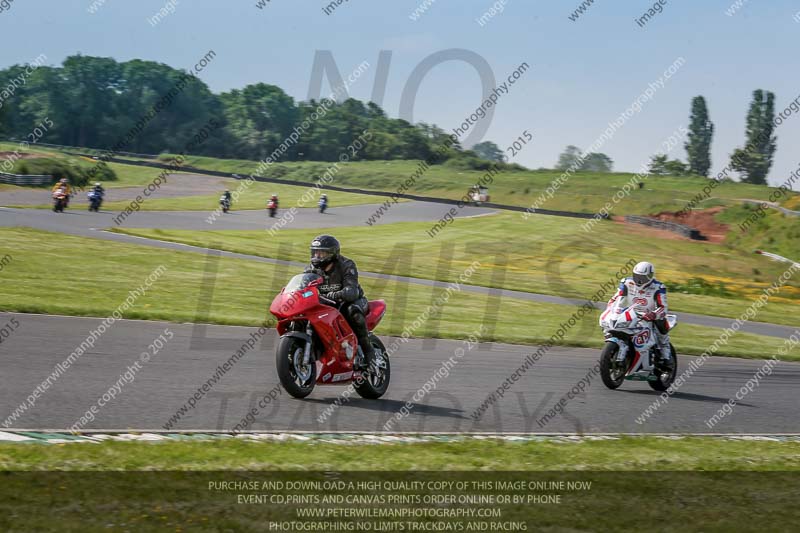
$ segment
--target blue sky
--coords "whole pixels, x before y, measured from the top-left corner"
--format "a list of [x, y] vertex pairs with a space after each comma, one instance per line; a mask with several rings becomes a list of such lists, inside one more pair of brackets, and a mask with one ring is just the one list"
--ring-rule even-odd
[[[216, 93], [259, 81], [278, 85], [298, 100], [307, 98], [315, 50], [330, 50], [344, 76], [365, 60], [372, 66], [349, 91], [353, 97], [369, 100], [381, 50], [393, 51], [383, 106], [391, 116], [398, 116], [401, 93], [413, 69], [429, 55], [450, 48], [468, 49], [486, 59], [499, 82], [524, 61], [532, 67], [499, 103], [486, 136], [504, 149], [527, 129], [535, 138], [515, 159], [528, 167], [552, 166], [567, 143], [586, 147], [680, 56], [686, 62], [601, 149], [615, 161], [615, 170], [636, 171], [679, 126], [687, 126], [691, 97], [705, 95], [716, 130], [712, 148], [713, 170], [724, 168], [733, 149], [744, 144], [744, 122], [753, 89], [760, 88], [775, 92], [779, 110], [800, 95], [797, 49], [800, 26], [793, 18], [800, 10], [800, 0], [748, 0], [732, 17], [725, 14], [735, 0], [668, 0], [662, 11], [642, 28], [634, 22], [653, 2], [597, 0], [574, 22], [568, 18], [580, 1], [507, 0], [503, 10], [481, 27], [475, 20], [492, 7], [494, 0], [435, 0], [416, 22], [409, 15], [427, 0], [347, 0], [328, 16], [321, 10], [330, 0], [272, 0], [261, 10], [256, 1], [177, 0], [174, 12], [152, 27], [148, 22], [169, 0], [94, 0], [100, 5], [96, 13], [87, 12], [93, 0], [15, 0], [0, 15], [0, 28], [6, 44], [0, 50], [0, 67], [27, 62], [44, 52], [52, 65], [75, 53], [113, 57], [119, 60], [142, 58], [188, 69], [211, 48], [218, 55], [200, 76]], [[414, 121], [434, 122], [447, 130], [456, 126], [481, 103], [481, 84], [476, 70], [462, 61], [438, 64], [423, 81], [414, 108]], [[778, 151], [769, 182], [782, 183], [800, 164], [800, 118], [794, 116], [778, 127]], [[685, 159], [685, 151], [679, 146], [669, 155]]]

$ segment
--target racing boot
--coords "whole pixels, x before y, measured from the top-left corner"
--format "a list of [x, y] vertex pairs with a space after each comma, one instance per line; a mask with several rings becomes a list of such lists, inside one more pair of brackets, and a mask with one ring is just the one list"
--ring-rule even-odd
[[363, 342], [359, 338], [359, 347], [363, 355], [363, 357], [357, 359], [354, 369], [364, 371], [371, 368], [374, 372], [375, 359], [376, 361], [374, 350], [368, 339]]
[[670, 344], [670, 338], [668, 333], [664, 334], [659, 333], [657, 334], [660, 353], [660, 366], [661, 366], [667, 369], [671, 369], [673, 362], [672, 352]]

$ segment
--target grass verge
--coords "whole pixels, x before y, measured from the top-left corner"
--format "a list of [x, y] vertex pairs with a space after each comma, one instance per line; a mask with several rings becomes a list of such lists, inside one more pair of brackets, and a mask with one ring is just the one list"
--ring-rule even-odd
[[[161, 264], [167, 270], [149, 291], [125, 314], [126, 318], [242, 325], [257, 325], [265, 319], [268, 304], [298, 269], [232, 258], [208, 259], [206, 255], [110, 242], [22, 228], [0, 229], [0, 258], [7, 253], [14, 259], [2, 270], [4, 289], [0, 296], [0, 310], [8, 311], [106, 317]], [[577, 311], [574, 307], [467, 293], [456, 290], [446, 299], [439, 315], [427, 320], [411, 332], [412, 337], [464, 339], [482, 324], [489, 328], [484, 340], [521, 344], [536, 344], [548, 339]], [[427, 310], [435, 298], [441, 298], [444, 289], [363, 277], [362, 284], [369, 297], [386, 299], [390, 305], [378, 332], [382, 335], [399, 335]], [[739, 333], [718, 354], [757, 358], [769, 358], [782, 344], [782, 339]], [[696, 326], [684, 326], [674, 334], [673, 341], [681, 353], [700, 354], [721, 333], [718, 329]], [[598, 312], [592, 312], [578, 325], [568, 330], [560, 345], [601, 347], [602, 337], [596, 323]], [[53, 290], [53, 278], [65, 281], [64, 290]], [[91, 268], [86, 268], [86, 258], [92, 258]], [[198, 307], [206, 307], [209, 311], [198, 314]], [[207, 267], [214, 274], [210, 279], [206, 274]]]
[[[432, 222], [402, 223], [374, 226], [300, 230], [283, 230], [273, 237], [265, 238], [263, 231], [202, 231], [143, 229], [114, 229], [122, 233], [267, 257], [306, 261], [307, 245], [316, 234], [331, 232], [341, 241], [344, 255], [356, 260], [360, 270], [446, 281], [453, 281], [471, 261], [478, 260], [483, 266], [469, 282], [478, 285], [577, 298], [589, 298], [629, 260], [650, 260], [656, 264], [658, 279], [676, 288], [669, 293], [670, 309], [737, 319], [786, 269], [787, 265], [773, 262], [752, 253], [751, 249], [700, 242], [657, 238], [641, 232], [640, 228], [607, 222], [587, 233], [582, 230], [583, 220], [536, 215], [525, 222], [519, 214], [505, 213], [491, 216], [456, 220], [431, 239], [426, 233]], [[788, 325], [800, 325], [795, 312], [800, 299], [800, 278], [796, 274], [759, 312], [755, 320]], [[788, 244], [795, 241], [789, 232], [781, 234]], [[601, 300], [609, 299], [615, 288], [602, 295]]]
[[[710, 180], [698, 177], [654, 176], [647, 180], [643, 189], [634, 188], [630, 196], [614, 207], [613, 214], [653, 214], [663, 211], [678, 211], [703, 191]], [[635, 176], [629, 173], [602, 173], [580, 172], [574, 174], [561, 186], [553, 197], [542, 203], [539, 208], [596, 213]], [[378, 190], [394, 190], [417, 170], [419, 162], [411, 160], [365, 161], [351, 163], [336, 176], [336, 184]], [[531, 206], [562, 172], [555, 170], [507, 171], [497, 175], [489, 188], [494, 202], [526, 207]], [[484, 171], [463, 170], [445, 165], [434, 165], [428, 169], [409, 192], [415, 194], [458, 199], [484, 175]], [[735, 182], [727, 182], [714, 187], [712, 199], [731, 204], [740, 198], [766, 199], [772, 188]], [[272, 164], [265, 176], [294, 180], [306, 180], [316, 173], [324, 172], [326, 162], [293, 162]], [[207, 157], [189, 156], [186, 164], [205, 169], [242, 173], [250, 173], [258, 166], [255, 161], [219, 159]]]
[[315, 439], [310, 441], [258, 442], [236, 439], [207, 441], [135, 442], [112, 442], [72, 444], [0, 443], [0, 469], [20, 471], [106, 471], [169, 470], [202, 471], [258, 470], [271, 471], [311, 471], [315, 470], [378, 471], [416, 470], [425, 471], [612, 471], [800, 471], [800, 442], [784, 442], [706, 437], [669, 438], [637, 436], [600, 440], [581, 440], [574, 442], [558, 439], [516, 442], [493, 439], [486, 440], [468, 439], [449, 442], [428, 442], [385, 444], [352, 444], [328, 443]]
[[[7, 469], [0, 492], [0, 527], [8, 531], [50, 530], [56, 516], [59, 530], [196, 531], [261, 531], [265, 530], [340, 531], [476, 531], [499, 530], [528, 531], [641, 531], [644, 523], [653, 531], [790, 531], [798, 516], [794, 502], [800, 485], [800, 444], [794, 442], [733, 441], [709, 438], [658, 439], [651, 436], [610, 440], [522, 442], [475, 441], [378, 445], [348, 445], [307, 442], [254, 443], [241, 441], [43, 445], [29, 444], [0, 445], [0, 463]], [[379, 512], [406, 509], [432, 512], [436, 515], [387, 515]], [[494, 515], [443, 514], [468, 509], [495, 511]], [[625, 512], [609, 512], [610, 502], [625, 501]], [[344, 510], [375, 512], [370, 518], [344, 514]], [[308, 508], [322, 511], [327, 518], [309, 517]], [[482, 500], [459, 500], [459, 495], [489, 498]], [[557, 488], [531, 488], [533, 482]], [[549, 496], [546, 503], [531, 498]], [[389, 499], [405, 496], [405, 502]], [[466, 489], [453, 488], [463, 482]]]

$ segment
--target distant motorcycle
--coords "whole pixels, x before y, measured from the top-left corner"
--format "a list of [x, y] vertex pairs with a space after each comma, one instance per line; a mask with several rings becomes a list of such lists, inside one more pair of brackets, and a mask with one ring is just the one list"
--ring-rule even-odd
[[267, 209], [269, 210], [270, 217], [275, 217], [277, 212], [278, 206], [278, 200], [274, 198], [273, 198], [271, 199], [270, 199], [267, 205]]
[[89, 205], [88, 210], [90, 211], [99, 212], [103, 199], [103, 194], [99, 192], [93, 190], [88, 193], [87, 197], [89, 201]]
[[[647, 381], [649, 386], [656, 391], [666, 391], [676, 378], [678, 365], [676, 351], [670, 343], [671, 360], [668, 365], [663, 362], [653, 322], [643, 320], [632, 306], [621, 309], [616, 313], [610, 307], [600, 316], [600, 326], [604, 329], [605, 345], [600, 356], [600, 372], [603, 383], [610, 389], [617, 389], [624, 380]], [[675, 326], [678, 318], [673, 314], [666, 314], [670, 332]]]
[[319, 200], [318, 204], [319, 210], [320, 213], [324, 213], [327, 208], [328, 203], [327, 198], [324, 197]]
[[59, 188], [52, 194], [53, 202], [53, 211], [62, 214], [67, 204], [67, 196], [66, 192], [63, 188]]
[[223, 212], [226, 213], [230, 210], [230, 199], [229, 199], [224, 195], [220, 197], [219, 203], [222, 208]]

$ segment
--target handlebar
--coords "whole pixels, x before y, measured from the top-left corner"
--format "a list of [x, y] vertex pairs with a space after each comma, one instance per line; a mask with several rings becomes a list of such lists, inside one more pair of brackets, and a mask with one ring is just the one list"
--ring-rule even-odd
[[328, 305], [339, 308], [339, 303], [334, 300], [327, 298], [319, 293], [319, 301], [327, 305]]

